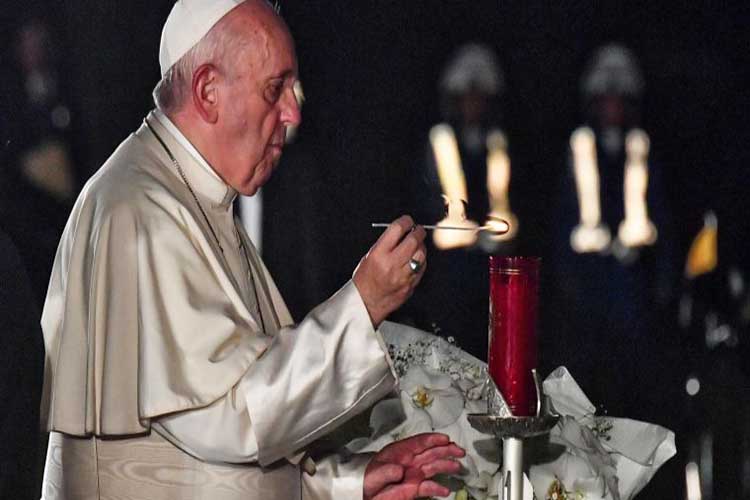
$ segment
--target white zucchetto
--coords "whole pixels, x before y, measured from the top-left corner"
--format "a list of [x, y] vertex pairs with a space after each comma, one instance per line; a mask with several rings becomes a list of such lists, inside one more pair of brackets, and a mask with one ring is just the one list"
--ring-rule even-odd
[[503, 74], [494, 51], [486, 45], [475, 43], [470, 43], [459, 48], [452, 57], [443, 71], [439, 84], [439, 88], [443, 92], [458, 94], [463, 94], [474, 88], [488, 95], [499, 95], [504, 89], [504, 81]]
[[581, 81], [581, 86], [584, 96], [589, 97], [611, 93], [638, 98], [642, 95], [644, 88], [644, 80], [635, 55], [630, 49], [618, 44], [610, 44], [599, 48], [590, 60]]
[[178, 0], [172, 9], [163, 27], [160, 44], [159, 59], [162, 76], [183, 56], [201, 40], [221, 18], [245, 0]]

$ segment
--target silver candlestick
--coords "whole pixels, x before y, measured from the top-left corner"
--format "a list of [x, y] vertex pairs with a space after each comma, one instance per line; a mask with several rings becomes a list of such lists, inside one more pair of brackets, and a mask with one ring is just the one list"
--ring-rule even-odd
[[523, 500], [523, 441], [529, 438], [546, 434], [555, 426], [559, 419], [559, 415], [552, 413], [548, 407], [543, 402], [543, 394], [536, 370], [532, 370], [536, 388], [537, 400], [536, 415], [526, 417], [503, 414], [468, 414], [468, 421], [473, 428], [482, 433], [492, 435], [502, 441], [502, 470], [498, 492], [501, 500]]

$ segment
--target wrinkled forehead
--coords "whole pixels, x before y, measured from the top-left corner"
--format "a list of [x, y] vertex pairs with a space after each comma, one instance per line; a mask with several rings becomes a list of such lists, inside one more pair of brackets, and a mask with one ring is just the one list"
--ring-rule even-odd
[[293, 38], [286, 24], [281, 17], [264, 2], [247, 2], [236, 9], [235, 19], [231, 20], [233, 30], [244, 39], [244, 43], [249, 63], [261, 65], [274, 72], [289, 72], [296, 76], [297, 72], [297, 61]]

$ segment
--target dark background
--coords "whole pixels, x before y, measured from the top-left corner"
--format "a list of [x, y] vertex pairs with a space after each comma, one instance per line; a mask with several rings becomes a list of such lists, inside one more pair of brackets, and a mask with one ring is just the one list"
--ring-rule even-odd
[[[744, 219], [738, 209], [745, 207], [747, 122], [745, 118], [750, 47], [748, 7], [699, 4], [676, 6], [658, 2], [594, 2], [416, 1], [355, 2], [281, 1], [282, 11], [295, 37], [306, 96], [301, 140], [314, 144], [329, 181], [324, 195], [335, 203], [321, 224], [338, 256], [332, 270], [340, 284], [375, 237], [367, 223], [393, 219], [409, 205], [404, 187], [415, 161], [419, 161], [428, 128], [439, 120], [436, 81], [443, 64], [456, 46], [466, 41], [482, 41], [497, 49], [509, 88], [503, 99], [505, 129], [511, 146], [515, 207], [527, 230], [528, 253], [539, 253], [555, 217], [549, 202], [558, 179], [564, 172], [564, 156], [569, 134], [581, 121], [578, 79], [587, 58], [598, 45], [615, 40], [633, 49], [642, 66], [646, 82], [643, 126], [651, 136], [653, 155], [663, 167], [683, 253], [700, 225], [703, 212], [710, 207], [727, 214], [729, 219]], [[81, 163], [84, 178], [94, 172], [113, 149], [140, 121], [152, 106], [150, 92], [159, 76], [157, 53], [161, 26], [171, 7], [171, 1], [70, 1], [51, 2], [3, 0], [1, 46], [7, 48], [15, 25], [34, 14], [46, 18], [54, 29], [62, 71], [74, 91], [76, 118], [82, 131]]]
[[[503, 126], [509, 140], [513, 171], [511, 195], [523, 229], [519, 253], [536, 254], [547, 252], [556, 221], [554, 192], [566, 170], [566, 150], [570, 132], [583, 122], [578, 78], [595, 47], [614, 40], [631, 48], [640, 61], [646, 84], [642, 125], [651, 137], [653, 159], [661, 166], [675, 225], [679, 269], [708, 208], [717, 211], [726, 258], [747, 268], [750, 228], [748, 190], [748, 99], [745, 87], [750, 78], [750, 8], [706, 3], [563, 1], [559, 2], [402, 0], [397, 1], [281, 1], [281, 8], [295, 38], [306, 97], [299, 142], [281, 162], [281, 169], [305, 169], [304, 163], [290, 158], [313, 158], [308, 171], [285, 175], [286, 182], [300, 179], [313, 184], [319, 245], [314, 251], [317, 274], [323, 276], [314, 292], [321, 302], [350, 277], [356, 263], [378, 235], [368, 225], [373, 221], [391, 221], [410, 207], [408, 184], [416, 164], [421, 161], [428, 129], [440, 120], [436, 83], [444, 63], [458, 45], [472, 41], [484, 42], [497, 50], [508, 88], [502, 99]], [[59, 70], [72, 92], [78, 171], [82, 181], [92, 174], [153, 106], [150, 94], [159, 77], [158, 48], [161, 28], [173, 1], [72, 0], [58, 1], [0, 0], [0, 68], [12, 72], [10, 44], [17, 26], [31, 17], [41, 17], [52, 27]], [[554, 335], [554, 326], [544, 321], [542, 335]], [[290, 260], [306, 248], [287, 248]], [[294, 279], [279, 280], [282, 294]]]

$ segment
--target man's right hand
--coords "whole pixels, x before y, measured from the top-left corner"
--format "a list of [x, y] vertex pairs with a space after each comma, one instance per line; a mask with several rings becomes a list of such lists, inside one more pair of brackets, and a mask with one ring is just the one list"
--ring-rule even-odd
[[[392, 312], [397, 309], [410, 297], [423, 275], [426, 267], [426, 249], [424, 244], [425, 230], [420, 226], [415, 226], [411, 217], [405, 215], [391, 223], [355, 269], [353, 280], [363, 300], [375, 328]], [[421, 264], [415, 273], [410, 266], [412, 258]]]

